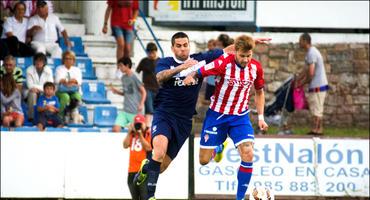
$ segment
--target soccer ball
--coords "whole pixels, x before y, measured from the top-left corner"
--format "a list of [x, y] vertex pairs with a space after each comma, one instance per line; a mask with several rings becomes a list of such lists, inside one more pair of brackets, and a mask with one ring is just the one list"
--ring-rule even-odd
[[252, 188], [249, 198], [249, 200], [274, 200], [274, 196], [270, 189], [269, 189], [265, 187], [254, 187], [256, 188]]

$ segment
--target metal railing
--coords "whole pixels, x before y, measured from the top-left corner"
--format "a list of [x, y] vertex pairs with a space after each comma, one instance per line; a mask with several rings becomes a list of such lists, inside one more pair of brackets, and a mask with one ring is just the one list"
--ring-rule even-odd
[[[159, 42], [152, 29], [150, 25], [146, 19], [146, 17], [142, 10], [140, 9], [139, 8], [139, 12], [140, 18], [141, 16], [144, 21], [146, 25], [146, 26], [151, 34], [155, 42], [161, 53], [161, 54], [162, 59], [164, 57], [164, 53], [162, 48]], [[138, 34], [136, 29], [134, 29], [134, 33], [138, 40], [141, 46], [146, 53], [147, 55], [146, 49], [143, 43]]]

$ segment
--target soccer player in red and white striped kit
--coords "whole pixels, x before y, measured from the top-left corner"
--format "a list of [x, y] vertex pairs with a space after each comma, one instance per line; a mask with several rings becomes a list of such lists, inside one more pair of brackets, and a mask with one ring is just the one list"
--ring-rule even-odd
[[235, 54], [224, 54], [217, 59], [194, 72], [188, 75], [184, 81], [185, 85], [190, 85], [196, 82], [197, 78], [204, 77], [212, 75], [216, 75], [216, 88], [214, 94], [211, 98], [211, 103], [206, 115], [203, 126], [201, 136], [199, 158], [200, 164], [205, 165], [209, 163], [212, 158], [216, 148], [222, 148], [217, 153], [222, 153], [224, 148], [223, 144], [228, 135], [233, 141], [238, 150], [241, 159], [241, 163], [237, 174], [238, 184], [236, 199], [239, 200], [244, 199], [251, 178], [253, 166], [253, 155], [254, 133], [248, 114], [249, 112], [248, 106], [250, 89], [254, 85], [256, 92], [255, 101], [258, 114], [258, 125], [261, 130], [267, 130], [268, 126], [263, 118], [265, 100], [264, 93], [264, 81], [263, 70], [259, 62], [252, 58], [253, 52], [255, 45], [254, 39], [246, 35], [242, 35], [235, 40]]

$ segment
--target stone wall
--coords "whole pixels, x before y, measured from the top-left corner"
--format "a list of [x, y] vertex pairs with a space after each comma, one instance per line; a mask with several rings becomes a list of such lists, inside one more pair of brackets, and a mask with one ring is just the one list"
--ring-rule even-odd
[[[318, 48], [322, 55], [324, 60], [330, 87], [325, 103], [324, 120], [325, 125], [341, 127], [351, 127], [355, 126], [362, 127], [369, 127], [369, 44], [340, 44], [325, 44], [313, 45]], [[265, 89], [266, 93], [266, 102], [270, 101], [273, 97], [273, 92], [282, 85], [282, 84], [289, 76], [298, 72], [304, 65], [305, 52], [301, 49], [297, 43], [257, 45], [254, 51], [254, 57], [261, 62], [264, 70], [266, 85]], [[290, 123], [298, 125], [309, 125], [310, 119], [310, 113], [306, 110], [301, 111], [296, 111], [290, 115]]]

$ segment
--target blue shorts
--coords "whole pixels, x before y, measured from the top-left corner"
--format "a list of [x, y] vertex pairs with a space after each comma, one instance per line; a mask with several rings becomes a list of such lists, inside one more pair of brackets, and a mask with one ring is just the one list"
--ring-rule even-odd
[[111, 28], [112, 30], [112, 34], [115, 38], [119, 37], [123, 37], [125, 41], [125, 42], [129, 43], [133, 43], [132, 42], [134, 38], [134, 35], [133, 30], [127, 30], [123, 29], [120, 27], [116, 26], [112, 26]]
[[152, 138], [152, 143], [155, 136], [160, 135], [164, 135], [168, 140], [167, 154], [172, 160], [176, 157], [182, 146], [191, 133], [192, 125], [192, 119], [185, 120], [187, 119], [181, 119], [165, 113], [159, 112], [155, 112], [153, 116], [152, 129], [151, 128]]
[[248, 113], [243, 115], [228, 115], [216, 112], [210, 109], [208, 109], [203, 125], [201, 136], [200, 147], [207, 149], [213, 149], [222, 144], [226, 140], [228, 136], [233, 140], [235, 147], [244, 142], [250, 141], [253, 142], [254, 140], [254, 130], [250, 121]]
[[145, 106], [145, 114], [152, 114], [154, 111], [154, 105], [153, 107], [155, 97], [157, 93], [158, 92], [156, 92], [146, 89], [147, 97], [146, 95]]

